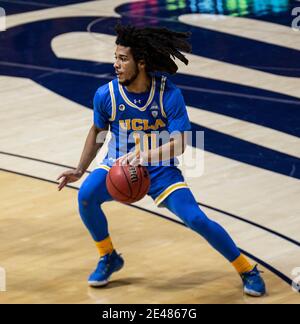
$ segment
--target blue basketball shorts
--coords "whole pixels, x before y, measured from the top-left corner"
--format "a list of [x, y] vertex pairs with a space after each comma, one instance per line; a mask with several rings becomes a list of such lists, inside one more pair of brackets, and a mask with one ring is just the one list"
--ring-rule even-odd
[[[180, 169], [175, 166], [155, 166], [147, 168], [150, 174], [151, 184], [148, 194], [154, 201], [157, 206], [163, 207], [163, 201], [171, 194], [175, 191], [184, 188], [188, 188], [188, 185], [187, 185]], [[110, 166], [106, 164], [102, 164], [98, 167], [110, 171]]]

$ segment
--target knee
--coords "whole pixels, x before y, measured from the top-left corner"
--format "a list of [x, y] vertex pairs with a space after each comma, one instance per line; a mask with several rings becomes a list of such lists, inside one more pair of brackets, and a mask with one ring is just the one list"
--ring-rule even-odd
[[186, 219], [186, 225], [192, 229], [198, 231], [196, 232], [206, 233], [210, 222], [206, 215], [201, 212], [201, 209], [200, 212], [195, 213], [190, 216]]
[[96, 196], [94, 192], [88, 186], [84, 186], [84, 184], [80, 189], [78, 195], [78, 202], [80, 207], [84, 207], [86, 208], [94, 203], [96, 203]]
[[192, 204], [181, 204], [179, 202], [174, 211], [177, 216], [182, 219], [187, 226], [192, 229], [198, 231], [205, 232], [208, 226], [210, 221], [203, 211], [200, 209], [198, 205]]
[[93, 206], [98, 205], [96, 206], [102, 205], [105, 201], [109, 201], [107, 199], [107, 195], [104, 190], [104, 187], [102, 188], [92, 186], [83, 184], [80, 189], [78, 193], [78, 202], [80, 207], [86, 207]]

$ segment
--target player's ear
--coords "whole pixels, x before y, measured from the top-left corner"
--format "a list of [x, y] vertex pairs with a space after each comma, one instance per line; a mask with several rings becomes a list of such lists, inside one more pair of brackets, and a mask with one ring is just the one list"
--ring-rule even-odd
[[146, 68], [146, 64], [144, 60], [140, 60], [138, 63], [139, 69], [141, 70], [145, 70]]

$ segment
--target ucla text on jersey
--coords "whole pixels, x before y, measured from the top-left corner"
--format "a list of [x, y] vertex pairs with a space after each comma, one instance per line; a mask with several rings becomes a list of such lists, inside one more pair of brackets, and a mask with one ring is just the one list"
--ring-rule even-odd
[[[185, 103], [180, 90], [170, 81], [164, 76], [158, 76], [152, 75], [150, 92], [139, 94], [131, 93], [115, 79], [97, 90], [94, 100], [94, 123], [99, 128], [106, 128], [109, 124], [112, 137], [109, 143], [108, 155], [103, 162], [110, 166], [116, 159], [134, 149], [147, 150], [164, 144], [164, 139], [169, 138], [171, 133], [178, 132], [183, 132], [190, 129], [190, 124]], [[161, 135], [169, 134], [169, 137]], [[174, 163], [170, 159], [169, 163]]]

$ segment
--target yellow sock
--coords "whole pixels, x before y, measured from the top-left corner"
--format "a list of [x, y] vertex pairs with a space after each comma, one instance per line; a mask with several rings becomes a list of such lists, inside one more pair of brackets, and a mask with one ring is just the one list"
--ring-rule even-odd
[[100, 256], [101, 257], [102, 257], [107, 254], [111, 254], [113, 251], [114, 250], [112, 242], [109, 235], [108, 237], [107, 237], [107, 238], [99, 242], [96, 242], [96, 246], [98, 249]]
[[240, 274], [251, 271], [253, 269], [253, 265], [250, 264], [246, 257], [241, 254], [236, 260], [232, 262], [232, 264], [235, 268], [239, 274]]

